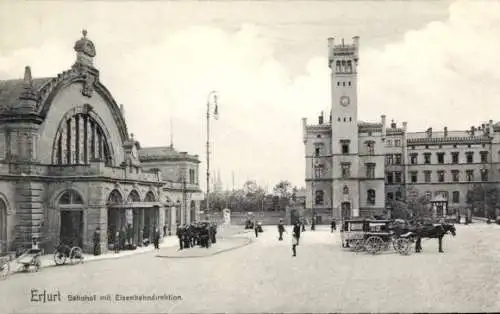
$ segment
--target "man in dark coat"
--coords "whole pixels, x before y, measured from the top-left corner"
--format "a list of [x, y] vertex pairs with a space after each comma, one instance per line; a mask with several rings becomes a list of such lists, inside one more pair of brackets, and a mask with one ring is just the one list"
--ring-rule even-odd
[[297, 247], [299, 244], [300, 237], [301, 231], [301, 226], [300, 222], [297, 222], [293, 229], [293, 234], [295, 238], [296, 236], [297, 242]]
[[160, 232], [158, 228], [155, 229], [155, 230], [153, 242], [154, 242], [154, 248], [157, 250], [159, 250], [159, 246], [160, 238], [161, 237]]
[[278, 225], [279, 239], [277, 240], [282, 241], [283, 239], [283, 234], [285, 231], [284, 224], [283, 226], [283, 221], [281, 218], [280, 221]]
[[336, 224], [335, 219], [332, 219], [331, 222], [331, 232], [332, 234], [335, 229], [336, 231]]
[[256, 238], [258, 238], [258, 225], [255, 221], [254, 225], [254, 229]]
[[94, 248], [93, 252], [95, 256], [99, 255], [101, 254], [100, 243], [100, 235], [101, 235], [100, 231], [100, 227], [97, 227], [94, 233], [93, 240]]
[[183, 250], [183, 231], [179, 224], [177, 224], [176, 233], [177, 236], [179, 240], [179, 250]]

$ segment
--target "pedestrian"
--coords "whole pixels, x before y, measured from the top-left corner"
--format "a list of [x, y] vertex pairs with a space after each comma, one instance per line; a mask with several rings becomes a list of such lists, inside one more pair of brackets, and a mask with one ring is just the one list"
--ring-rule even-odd
[[278, 225], [279, 239], [277, 240], [282, 241], [283, 239], [283, 234], [285, 231], [284, 224], [283, 226], [283, 221], [281, 218]]
[[332, 234], [335, 229], [336, 231], [336, 224], [335, 219], [332, 219], [331, 222], [331, 232]]
[[160, 238], [161, 236], [158, 228], [156, 228], [154, 238], [154, 248], [157, 250], [159, 250], [159, 244]]
[[305, 229], [305, 221], [306, 220], [302, 221], [302, 232], [303, 232], [307, 231]]
[[297, 241], [296, 240], [296, 244], [298, 247], [300, 240], [301, 229], [300, 222], [297, 221], [296, 224], [293, 229], [293, 237], [295, 237]]
[[94, 247], [93, 252], [95, 256], [99, 255], [101, 254], [100, 241], [100, 227], [97, 227], [94, 233], [93, 240]]
[[183, 231], [179, 224], [177, 224], [176, 233], [177, 236], [179, 240], [179, 249], [177, 250], [183, 250]]
[[168, 225], [164, 224], [163, 229], [163, 237], [166, 237], [167, 235], [167, 226]]
[[256, 238], [258, 238], [258, 225], [255, 221], [254, 225], [254, 229]]
[[115, 253], [119, 253], [120, 249], [120, 233], [118, 230], [115, 234], [114, 245], [114, 251]]
[[[292, 253], [293, 253], [292, 257], [296, 257], [296, 247], [298, 246], [300, 234], [300, 228], [301, 227], [297, 226], [295, 227], [294, 226], [294, 231], [292, 237]], [[296, 228], [298, 228], [299, 229], [297, 230]], [[296, 232], [298, 231], [298, 233]]]

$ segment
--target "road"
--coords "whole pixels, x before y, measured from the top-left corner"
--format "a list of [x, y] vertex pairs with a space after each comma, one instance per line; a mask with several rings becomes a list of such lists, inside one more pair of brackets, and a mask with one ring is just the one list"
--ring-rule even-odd
[[[276, 241], [276, 227], [265, 227], [265, 232], [250, 245], [233, 251], [205, 258], [181, 259], [156, 258], [153, 252], [119, 259], [90, 262], [82, 265], [47, 268], [38, 273], [18, 274], [0, 282], [0, 313], [201, 313], [228, 312], [232, 313], [273, 312], [486, 312], [500, 311], [500, 226], [477, 223], [469, 226], [457, 225], [457, 237], [447, 236], [444, 241], [444, 254], [437, 253], [437, 240], [423, 240], [424, 253], [405, 256], [390, 252], [374, 256], [341, 250], [338, 233], [330, 234], [327, 229], [303, 233], [297, 257], [293, 259], [288, 234], [283, 242]], [[145, 301], [114, 301], [98, 300], [94, 302], [68, 301], [66, 295], [85, 294], [101, 296], [110, 295], [114, 299], [116, 294], [129, 295], [167, 295], [170, 300]], [[32, 289], [60, 292], [62, 301], [43, 303], [30, 301]], [[176, 295], [182, 298], [174, 301]]]

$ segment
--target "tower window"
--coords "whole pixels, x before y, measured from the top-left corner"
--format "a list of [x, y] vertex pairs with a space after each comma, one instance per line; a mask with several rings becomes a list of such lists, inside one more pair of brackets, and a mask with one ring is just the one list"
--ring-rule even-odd
[[349, 80], [348, 85], [349, 86], [351, 86], [351, 82]]
[[340, 86], [340, 82], [337, 82], [337, 86]]
[[346, 117], [345, 118], [344, 116], [343, 121], [346, 122]]
[[351, 164], [349, 163], [341, 163], [342, 175], [343, 178], [349, 178], [350, 176], [350, 168]]
[[343, 82], [343, 86], [346, 86], [345, 82]]
[[374, 205], [375, 203], [376, 195], [375, 190], [371, 189], [370, 188], [367, 192], [367, 203], [371, 205]]
[[349, 117], [349, 121], [352, 122], [352, 117]]
[[324, 201], [324, 192], [321, 190], [319, 190], [315, 192], [315, 204], [318, 205], [323, 205]]

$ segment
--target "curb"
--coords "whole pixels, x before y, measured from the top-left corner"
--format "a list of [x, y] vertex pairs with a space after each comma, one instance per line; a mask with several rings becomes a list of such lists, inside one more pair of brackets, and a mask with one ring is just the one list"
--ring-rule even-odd
[[243, 244], [241, 244], [225, 249], [211, 253], [206, 255], [196, 256], [178, 256], [158, 255], [154, 256], [158, 258], [175, 259], [179, 259], [200, 258], [205, 258], [214, 256], [223, 253], [231, 251], [250, 245], [254, 241], [250, 238], [246, 238]]

